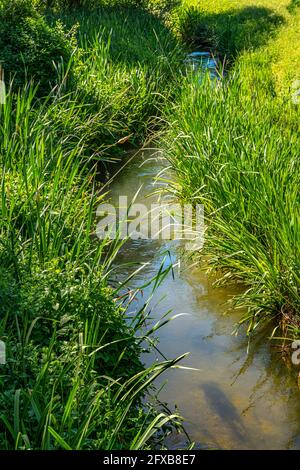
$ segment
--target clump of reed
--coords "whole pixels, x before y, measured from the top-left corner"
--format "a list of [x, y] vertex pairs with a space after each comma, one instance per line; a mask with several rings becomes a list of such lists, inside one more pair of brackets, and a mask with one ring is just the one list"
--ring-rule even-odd
[[175, 172], [173, 190], [184, 200], [204, 204], [207, 224], [206, 240], [203, 252], [207, 264], [219, 273], [221, 282], [239, 282], [245, 286], [245, 293], [237, 299], [237, 304], [248, 307], [240, 322], [247, 322], [249, 334], [270, 320], [273, 329], [277, 324], [299, 326], [300, 295], [299, 252], [299, 178], [298, 171], [300, 150], [299, 135], [299, 111], [290, 98], [276, 95], [273, 78], [267, 60], [250, 55], [237, 63], [228, 76], [219, 82], [212, 82], [209, 77], [199, 83], [199, 77], [187, 77], [184, 89], [169, 115], [169, 125], [170, 131], [165, 139], [166, 154]]

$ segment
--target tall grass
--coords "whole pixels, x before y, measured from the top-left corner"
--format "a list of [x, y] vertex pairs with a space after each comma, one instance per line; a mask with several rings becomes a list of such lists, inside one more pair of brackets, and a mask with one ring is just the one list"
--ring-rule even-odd
[[35, 90], [30, 85], [16, 95], [10, 93], [0, 111], [1, 173], [0, 286], [1, 306], [0, 335], [7, 345], [7, 363], [1, 370], [1, 418], [0, 444], [2, 449], [85, 449], [146, 448], [149, 440], [157, 442], [162, 435], [158, 431], [168, 423], [180, 423], [179, 416], [156, 412], [151, 405], [142, 407], [141, 399], [154, 379], [167, 368], [175, 366], [179, 359], [164, 362], [145, 369], [139, 359], [142, 341], [147, 338], [147, 331], [142, 332], [141, 312], [136, 312], [136, 321], [126, 322], [126, 309], [116, 301], [118, 292], [108, 287], [107, 279], [111, 263], [120, 247], [119, 240], [96, 240], [92, 235], [96, 221], [94, 216], [96, 207], [104, 198], [98, 196], [95, 172], [80, 143], [68, 146], [68, 135], [58, 139], [56, 128], [46, 124], [57, 102], [48, 103], [46, 109], [33, 106]]
[[[124, 295], [119, 302], [119, 288], [109, 288], [110, 267], [121, 245], [119, 240], [98, 240], [94, 237], [96, 208], [105, 199], [100, 193], [99, 172], [103, 174], [103, 163], [122, 153], [123, 142], [136, 143], [149, 132], [171, 93], [170, 78], [181, 53], [176, 41], [159, 20], [143, 10], [137, 16], [131, 8], [113, 9], [108, 7], [101, 10], [51, 13], [52, 20], [59, 15], [70, 27], [79, 20], [78, 42], [68, 63], [56, 63], [57, 85], [48, 95], [41, 97], [39, 86], [33, 79], [22, 88], [11, 81], [5, 105], [0, 105], [0, 179], [1, 183], [0, 266], [0, 337], [7, 345], [7, 364], [1, 367], [0, 386], [0, 448], [5, 449], [138, 449], [162, 445], [164, 434], [181, 425], [181, 417], [159, 411], [152, 399], [141, 401], [152, 388], [153, 380], [167, 368], [176, 367], [180, 358], [144, 367], [140, 359], [145, 342], [154, 331], [145, 328], [146, 313], [143, 309], [128, 319]], [[128, 43], [135, 49], [135, 55], [128, 53]], [[143, 41], [136, 37], [137, 27], [143, 36]], [[71, 87], [67, 78], [72, 69]], [[164, 273], [160, 270], [156, 283]]]
[[[138, 145], [157, 128], [157, 117], [161, 116], [162, 111], [174, 94], [174, 83], [178, 77], [178, 68], [183, 58], [183, 51], [174, 34], [166, 26], [163, 19], [146, 9], [128, 5], [115, 4], [89, 9], [81, 8], [70, 11], [49, 14], [48, 21], [53, 25], [58, 18], [69, 29], [77, 27], [77, 48], [73, 55], [69, 64], [64, 66], [63, 74], [66, 68], [74, 72], [76, 84], [73, 99], [84, 112], [78, 113], [79, 129], [63, 129], [69, 135], [84, 135], [86, 148], [98, 159], [113, 161], [114, 157], [122, 155], [129, 145]], [[73, 119], [67, 119], [67, 123], [72, 126]], [[125, 145], [118, 143], [126, 141]]]
[[[241, 282], [245, 287], [245, 294], [236, 299], [238, 305], [249, 307], [240, 322], [247, 322], [249, 334], [263, 323], [271, 321], [272, 328], [279, 324], [287, 335], [299, 336], [299, 223], [299, 177], [297, 169], [299, 165], [299, 107], [293, 103], [291, 88], [299, 73], [299, 50], [292, 45], [297, 42], [299, 13], [296, 7], [291, 10], [291, 2], [283, 0], [276, 3], [266, 0], [197, 2], [192, 0], [186, 0], [178, 23], [198, 46], [205, 45], [222, 54], [226, 54], [232, 66], [224, 78], [216, 84], [207, 79], [199, 81], [199, 77], [186, 77], [183, 91], [168, 115], [170, 130], [165, 140], [165, 150], [176, 174], [173, 189], [182, 199], [205, 205], [207, 224], [206, 240], [203, 253], [210, 267], [220, 273], [220, 282]], [[201, 42], [203, 33], [208, 42]]]
[[300, 149], [299, 136], [299, 111], [290, 98], [276, 95], [274, 83], [268, 62], [262, 54], [259, 60], [253, 54], [238, 61], [229, 75], [216, 84], [208, 78], [201, 85], [198, 77], [186, 79], [185, 88], [170, 114], [169, 131], [165, 141], [166, 153], [176, 173], [174, 191], [185, 200], [204, 204], [207, 224], [206, 238], [203, 253], [210, 267], [219, 272], [221, 282], [239, 282], [246, 286], [246, 292], [236, 301], [249, 309], [240, 322], [247, 322], [249, 334], [263, 323], [271, 320], [274, 328], [274, 317], [282, 325], [299, 325], [300, 296], [299, 234], [300, 223], [299, 210], [299, 177], [298, 173]]
[[299, 2], [294, 0], [183, 0], [177, 16], [178, 29], [189, 42], [194, 37], [198, 46], [208, 45], [213, 51], [219, 54], [226, 55], [229, 60], [239, 57], [241, 53], [247, 55], [247, 51], [254, 52], [258, 59], [262, 55], [269, 64], [270, 69], [274, 76], [274, 84], [277, 91], [286, 94], [290, 92], [291, 85], [295, 79], [299, 79], [300, 71], [300, 53], [298, 45], [300, 40], [299, 22], [300, 18]]

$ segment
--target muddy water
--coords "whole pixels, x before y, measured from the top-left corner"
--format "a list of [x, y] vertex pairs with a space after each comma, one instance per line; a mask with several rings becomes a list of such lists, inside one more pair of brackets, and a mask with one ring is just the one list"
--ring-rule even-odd
[[[177, 405], [185, 420], [185, 426], [192, 440], [197, 442], [198, 446], [229, 449], [300, 449], [300, 393], [292, 373], [283, 365], [278, 352], [272, 350], [265, 340], [257, 338], [247, 351], [247, 343], [242, 331], [235, 337], [232, 332], [240, 314], [229, 308], [227, 302], [238, 291], [231, 288], [217, 289], [200, 268], [181, 262], [181, 266], [170, 273], [155, 293], [150, 305], [153, 321], [158, 321], [167, 311], [171, 315], [182, 313], [188, 314], [169, 323], [158, 331], [159, 349], [168, 358], [174, 358], [186, 352], [191, 353], [182, 363], [199, 370], [171, 370], [163, 376], [160, 383], [167, 381], [159, 397], [172, 409]], [[118, 256], [116, 268], [119, 280], [126, 278], [139, 264], [145, 264], [144, 268], [131, 282], [136, 288], [155, 276], [167, 251], [169, 252], [166, 263], [178, 263], [180, 256], [176, 242], [153, 240], [128, 240]], [[119, 195], [127, 195], [130, 201], [140, 187], [137, 202], [149, 205], [159, 196], [149, 197], [153, 189], [165, 183], [155, 181], [155, 176], [162, 168], [161, 156], [148, 150], [137, 155], [115, 179], [111, 186], [111, 198], [117, 206]], [[142, 306], [150, 292], [149, 286], [131, 307], [132, 311]], [[169, 445], [175, 448], [183, 444], [182, 438], [174, 436]], [[153, 357], [147, 356], [143, 359], [149, 364], [153, 361]], [[162, 357], [157, 353], [157, 361]]]

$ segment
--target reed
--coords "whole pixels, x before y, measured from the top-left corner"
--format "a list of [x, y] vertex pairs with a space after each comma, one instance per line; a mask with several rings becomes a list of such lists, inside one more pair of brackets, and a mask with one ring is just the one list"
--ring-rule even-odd
[[[236, 56], [233, 50], [231, 66], [222, 80], [217, 83], [208, 79], [189, 76], [185, 78], [183, 90], [168, 114], [168, 130], [164, 147], [176, 175], [171, 190], [184, 200], [204, 204], [206, 213], [207, 229], [203, 255], [211, 268], [218, 271], [221, 282], [239, 282], [245, 286], [245, 293], [236, 299], [238, 305], [248, 308], [240, 323], [247, 322], [249, 335], [265, 322], [271, 323], [270, 333], [275, 332], [276, 325], [289, 326], [289, 337], [297, 336], [299, 329], [299, 189], [299, 107], [293, 102], [290, 87], [283, 84], [278, 89], [273, 65], [275, 60], [270, 61], [270, 50], [274, 51], [272, 40], [256, 50], [244, 50]], [[281, 11], [286, 7], [287, 2], [282, 2]], [[289, 26], [291, 32], [294, 24], [292, 19]], [[297, 77], [297, 70], [294, 70], [293, 80]], [[210, 7], [210, 13], [214, 12], [214, 6]]]
[[[49, 24], [59, 16], [70, 27], [79, 20], [77, 43], [68, 63], [56, 63], [57, 85], [46, 95], [40, 93], [39, 83], [34, 83], [34, 77], [22, 87], [11, 81], [7, 83], [6, 103], [0, 105], [0, 179], [1, 183], [0, 266], [0, 337], [7, 345], [7, 363], [1, 367], [0, 388], [0, 448], [5, 449], [138, 449], [163, 445], [163, 437], [173, 429], [181, 426], [180, 416], [160, 410], [159, 403], [146, 395], [153, 389], [153, 381], [168, 368], [176, 366], [180, 358], [155, 364], [145, 369], [140, 358], [141, 352], [151, 347], [153, 330], [146, 329], [146, 307], [127, 318], [126, 301], [120, 299], [120, 286], [110, 287], [111, 265], [122, 243], [118, 240], [98, 240], [94, 235], [96, 223], [95, 217], [97, 206], [105, 200], [100, 191], [99, 173], [105, 173], [105, 166], [124, 153], [120, 140], [136, 144], [150, 132], [158, 115], [171, 92], [170, 79], [180, 51], [171, 33], [166, 38], [163, 24], [144, 9], [136, 16], [131, 7], [113, 9], [109, 7], [95, 13], [88, 10], [73, 12], [52, 11]], [[155, 285], [165, 273], [161, 270], [153, 281]], [[137, 28], [144, 38], [136, 37]], [[72, 82], [67, 81], [72, 70]]]

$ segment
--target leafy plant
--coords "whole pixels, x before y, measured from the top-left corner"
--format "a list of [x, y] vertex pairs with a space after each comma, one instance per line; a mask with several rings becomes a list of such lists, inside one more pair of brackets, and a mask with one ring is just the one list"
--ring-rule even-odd
[[13, 79], [13, 86], [17, 88], [23, 85], [28, 81], [34, 79], [36, 83], [39, 83], [39, 94], [43, 95], [48, 93], [50, 89], [57, 85], [59, 78], [57, 71], [58, 67], [63, 65], [67, 68], [75, 47], [75, 30], [65, 31], [61, 22], [57, 21], [53, 27], [49, 26], [46, 21], [39, 11], [37, 3], [30, 0], [17, 0], [9, 1], [3, 0], [0, 5], [0, 62], [4, 70], [7, 84]]

